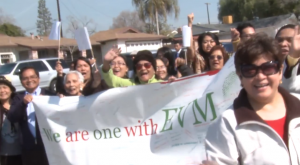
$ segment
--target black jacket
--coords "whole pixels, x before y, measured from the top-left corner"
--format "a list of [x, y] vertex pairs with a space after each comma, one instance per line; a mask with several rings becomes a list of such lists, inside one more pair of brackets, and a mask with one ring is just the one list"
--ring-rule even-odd
[[[44, 146], [42, 140], [37, 120], [35, 125], [36, 131], [36, 139], [32, 134], [28, 126], [27, 108], [27, 104], [23, 103], [23, 99], [25, 95], [25, 91], [23, 94], [19, 94], [15, 96], [12, 100], [12, 101], [9, 112], [7, 114], [7, 118], [13, 123], [19, 123], [22, 136], [21, 141], [22, 139], [22, 146], [23, 150], [30, 150], [37, 147], [44, 150]], [[46, 95], [51, 96], [56, 95], [47, 90], [43, 89], [41, 91], [41, 95]]]
[[[179, 58], [181, 58], [185, 59], [185, 50], [183, 49], [182, 48], [179, 54]], [[176, 60], [177, 56], [177, 52], [175, 52], [174, 55], [174, 60]]]

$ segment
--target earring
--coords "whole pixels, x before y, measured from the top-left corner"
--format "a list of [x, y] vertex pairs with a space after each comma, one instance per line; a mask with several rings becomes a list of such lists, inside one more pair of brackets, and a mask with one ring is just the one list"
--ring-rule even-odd
[[282, 84], [282, 80], [280, 80], [280, 84]]
[[82, 88], [80, 88], [80, 91], [82, 91]]

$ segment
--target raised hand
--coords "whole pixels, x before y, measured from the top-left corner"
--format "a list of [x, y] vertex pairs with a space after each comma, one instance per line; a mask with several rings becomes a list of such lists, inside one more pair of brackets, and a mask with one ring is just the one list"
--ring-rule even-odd
[[118, 57], [118, 56], [121, 52], [121, 49], [116, 46], [112, 46], [114, 47], [108, 51], [104, 57], [104, 63], [103, 61], [102, 71], [107, 72], [109, 71], [110, 67], [110, 65], [111, 61]]
[[31, 94], [27, 94], [27, 96], [26, 94], [23, 100], [24, 103], [27, 104], [31, 102], [32, 102], [33, 98]]
[[55, 68], [57, 72], [57, 73], [59, 76], [63, 76], [63, 68], [60, 61], [57, 61], [56, 64]]
[[189, 25], [193, 23], [194, 19], [194, 13], [192, 13], [188, 15], [188, 23]]
[[121, 50], [121, 49], [116, 47], [115, 45], [114, 47], [107, 52], [104, 58], [105, 62], [109, 62], [109, 63], [113, 60], [120, 54]]
[[292, 45], [291, 49], [292, 47], [291, 52], [291, 56], [295, 58], [299, 58], [300, 56], [300, 37], [299, 26], [296, 26], [295, 29], [295, 34], [292, 40]]
[[240, 39], [240, 34], [235, 28], [231, 28], [231, 37], [232, 41], [238, 41], [236, 40]]

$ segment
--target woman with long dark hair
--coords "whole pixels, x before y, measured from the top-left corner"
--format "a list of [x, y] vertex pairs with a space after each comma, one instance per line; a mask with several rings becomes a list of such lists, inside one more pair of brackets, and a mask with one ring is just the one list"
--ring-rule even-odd
[[157, 54], [156, 57], [159, 58], [163, 57], [167, 59], [168, 60], [167, 71], [169, 76], [175, 76], [177, 75], [177, 71], [175, 69], [175, 63], [174, 54], [170, 48], [166, 47], [162, 47], [157, 50]]
[[[187, 52], [188, 62], [191, 66], [193, 69], [194, 73], [198, 74], [203, 72], [208, 71], [208, 69], [209, 57], [211, 48], [215, 46], [216, 45], [220, 45], [219, 39], [218, 36], [212, 33], [203, 33], [198, 36], [197, 44], [194, 44], [194, 37], [191, 32], [191, 45], [190, 49], [189, 47]], [[189, 15], [188, 16], [188, 26], [192, 28], [194, 19], [194, 15], [193, 13]]]
[[211, 49], [215, 46], [220, 44], [218, 36], [212, 33], [203, 33], [199, 35], [198, 40], [198, 53], [204, 58], [205, 64], [205, 69], [203, 70], [208, 70], [209, 57]]

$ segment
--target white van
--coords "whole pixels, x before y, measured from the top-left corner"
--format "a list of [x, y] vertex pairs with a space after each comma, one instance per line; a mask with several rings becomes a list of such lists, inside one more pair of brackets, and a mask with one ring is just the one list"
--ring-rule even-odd
[[[17, 92], [25, 91], [20, 81], [19, 76], [20, 70], [24, 67], [32, 67], [36, 69], [39, 73], [40, 77], [40, 87], [43, 88], [49, 88], [50, 91], [55, 92], [56, 90], [56, 81], [57, 73], [55, 69], [56, 63], [58, 60], [58, 58], [44, 58], [46, 59], [27, 60], [10, 63], [3, 65], [0, 66], [0, 75], [4, 76], [9, 80], [11, 81], [13, 86], [15, 87]], [[69, 71], [69, 67], [67, 63], [63, 60], [60, 59], [62, 65], [64, 69], [63, 68], [64, 73]]]

